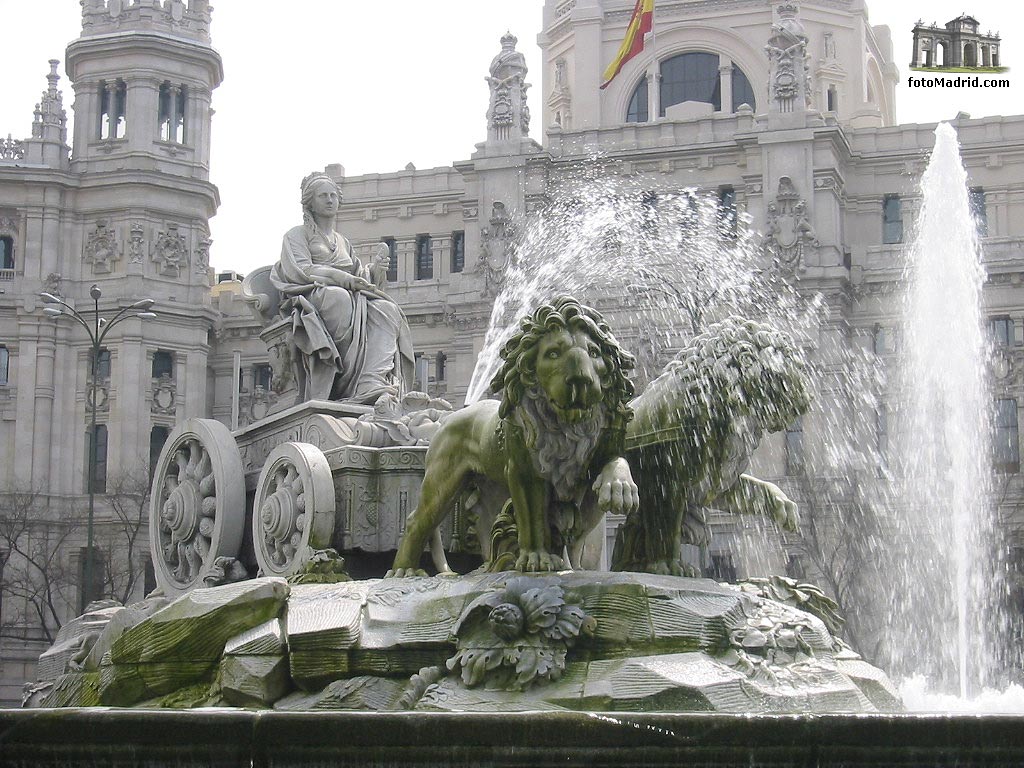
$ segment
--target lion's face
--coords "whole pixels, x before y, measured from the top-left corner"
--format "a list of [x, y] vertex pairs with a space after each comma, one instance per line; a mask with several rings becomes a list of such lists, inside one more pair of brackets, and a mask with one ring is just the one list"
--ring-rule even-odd
[[571, 424], [578, 423], [587, 417], [595, 405], [601, 402], [608, 373], [608, 364], [598, 343], [582, 328], [555, 328], [543, 336], [537, 343], [536, 371], [537, 381], [561, 421]]

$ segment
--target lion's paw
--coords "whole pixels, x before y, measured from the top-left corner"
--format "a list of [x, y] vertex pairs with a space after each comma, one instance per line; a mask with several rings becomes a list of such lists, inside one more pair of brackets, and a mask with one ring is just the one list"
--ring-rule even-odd
[[660, 560], [646, 563], [643, 571], [657, 575], [666, 575], [686, 577], [696, 577], [700, 576], [698, 570], [692, 566], [680, 560]]
[[397, 568], [388, 570], [384, 577], [385, 578], [400, 578], [425, 577], [429, 575], [424, 570], [416, 568]]
[[522, 572], [546, 572], [559, 571], [565, 569], [564, 561], [561, 557], [542, 551], [525, 551], [520, 553], [517, 559], [515, 569]]

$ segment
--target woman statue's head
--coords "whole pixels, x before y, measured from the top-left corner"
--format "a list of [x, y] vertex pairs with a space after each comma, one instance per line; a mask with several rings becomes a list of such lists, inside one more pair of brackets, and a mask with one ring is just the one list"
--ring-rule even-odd
[[341, 190], [333, 178], [323, 172], [314, 172], [305, 177], [301, 184], [301, 202], [305, 222], [310, 220], [314, 214], [313, 202], [316, 196], [325, 187], [330, 190], [336, 192], [339, 204], [342, 196]]

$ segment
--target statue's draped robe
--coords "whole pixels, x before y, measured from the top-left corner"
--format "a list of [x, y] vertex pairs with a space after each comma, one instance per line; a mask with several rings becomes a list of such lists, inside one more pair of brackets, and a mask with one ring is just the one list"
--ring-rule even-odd
[[402, 391], [413, 379], [414, 360], [409, 328], [402, 310], [393, 301], [367, 293], [324, 284], [309, 274], [314, 266], [334, 267], [372, 282], [369, 271], [353, 254], [349, 241], [339, 234], [334, 251], [324, 237], [305, 225], [292, 228], [284, 237], [280, 261], [272, 268], [270, 280], [282, 294], [282, 309], [291, 317], [293, 342], [303, 356], [306, 379], [302, 393], [303, 399], [373, 401], [393, 385]]

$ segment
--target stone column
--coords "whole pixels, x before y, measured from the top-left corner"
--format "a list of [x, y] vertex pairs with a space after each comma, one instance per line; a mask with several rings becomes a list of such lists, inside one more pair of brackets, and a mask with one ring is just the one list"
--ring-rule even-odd
[[920, 47], [919, 32], [915, 29], [913, 33], [913, 47], [911, 67], [916, 67], [919, 63], [919, 57]]
[[647, 74], [648, 100], [648, 122], [652, 122], [658, 119], [660, 112], [660, 65], [656, 60], [648, 67]]
[[40, 326], [38, 330], [38, 341], [35, 358], [34, 407], [33, 431], [31, 487], [50, 491], [51, 447], [58, 439], [62, 431], [58, 425], [53, 425], [53, 411], [55, 391], [54, 382], [54, 368], [56, 349], [55, 337], [56, 327]]
[[451, 272], [451, 253], [452, 239], [449, 233], [444, 235], [432, 236], [432, 240], [434, 260], [434, 278], [447, 278]]
[[[172, 84], [169, 89], [170, 102], [169, 123], [169, 140], [174, 143], [183, 143], [184, 137], [184, 132], [183, 115], [179, 114], [179, 98], [181, 94], [181, 86], [176, 84]], [[178, 126], [179, 120], [182, 120], [182, 129], [180, 139], [178, 133]]]
[[106, 118], [107, 122], [107, 138], [112, 139], [117, 138], [117, 81], [107, 81], [104, 85], [106, 98], [107, 110]]
[[721, 112], [727, 114], [734, 112], [737, 105], [733, 105], [732, 82], [732, 60], [724, 56], [720, 58], [719, 74], [720, 82], [720, 88]]
[[[130, 327], [132, 331], [126, 331], [122, 337], [117, 364], [116, 376], [118, 380], [116, 414], [112, 407], [108, 430], [108, 467], [118, 467], [125, 471], [137, 473], [140, 462], [145, 472], [148, 459], [148, 439], [143, 443], [142, 436], [149, 422], [146, 396], [151, 387], [151, 368], [146, 366], [146, 358], [140, 326], [149, 321], [134, 319], [125, 322], [120, 328]], [[114, 423], [118, 423], [119, 428], [114, 430]]]
[[396, 238], [396, 247], [398, 266], [398, 283], [412, 282], [415, 278], [415, 254], [416, 240], [414, 236], [413, 238]]

